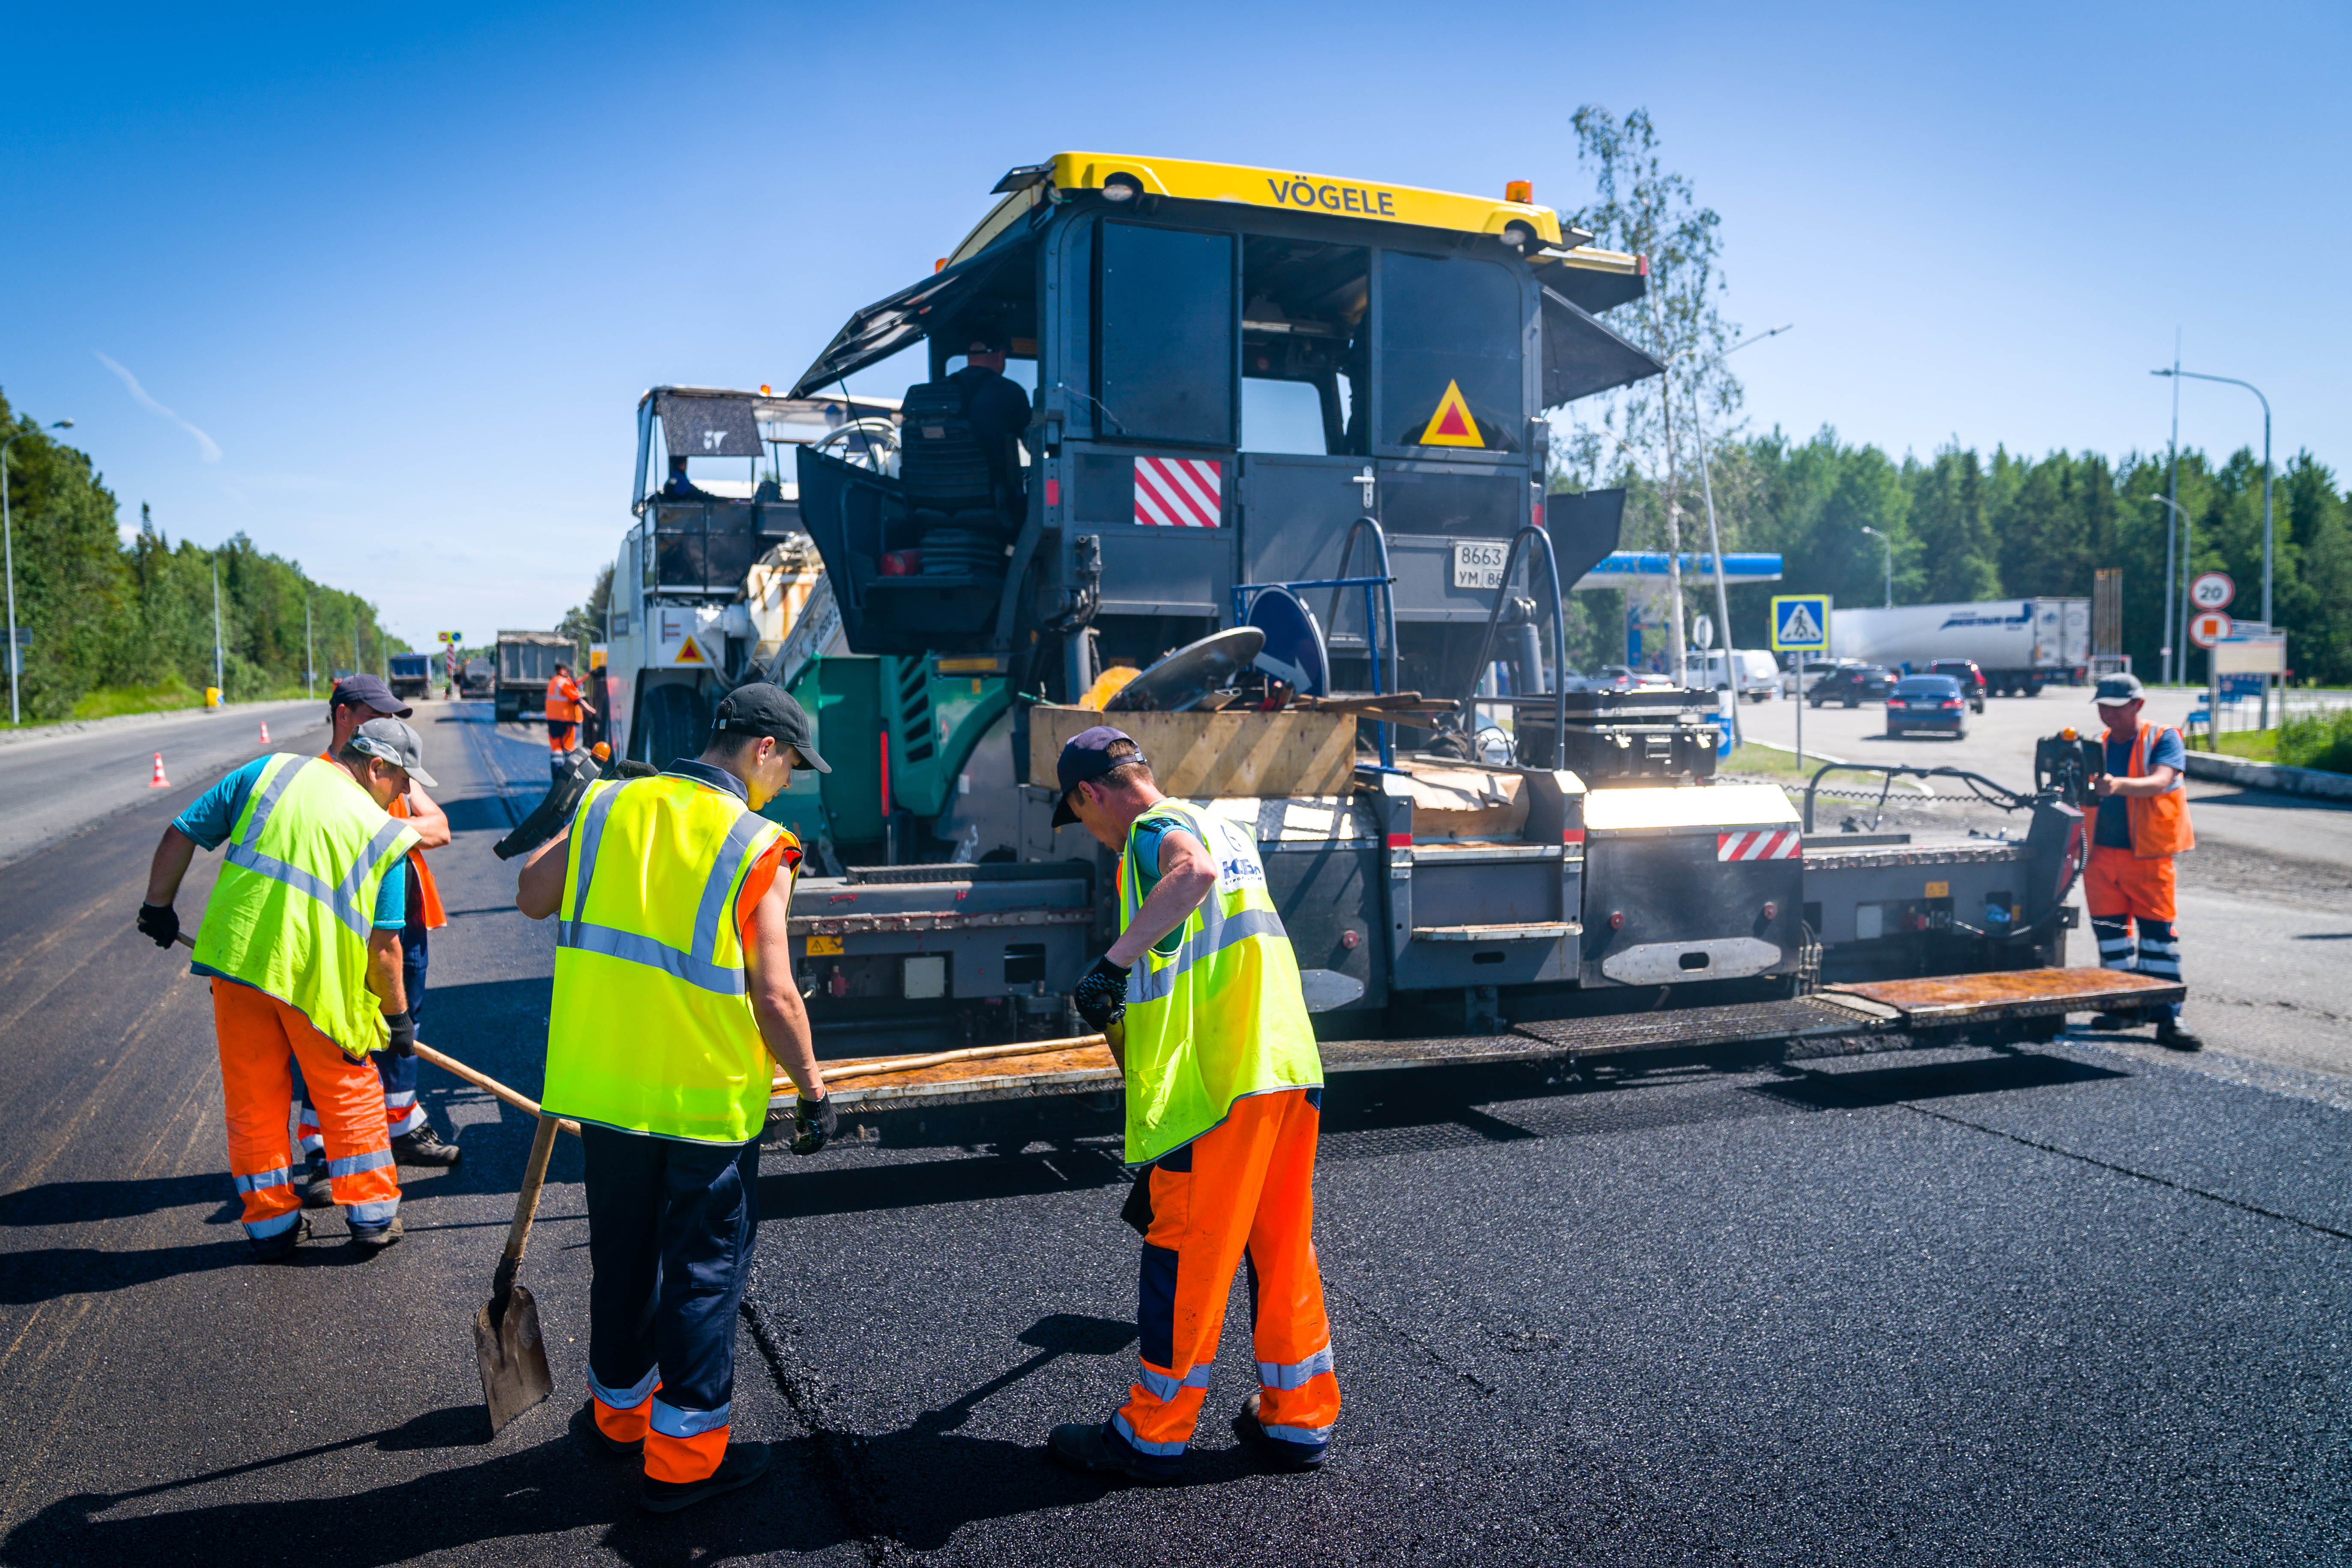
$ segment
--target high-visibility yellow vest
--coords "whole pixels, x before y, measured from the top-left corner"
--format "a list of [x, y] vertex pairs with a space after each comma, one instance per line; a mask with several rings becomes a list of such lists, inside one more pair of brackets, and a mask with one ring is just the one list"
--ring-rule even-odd
[[559, 926], [544, 1099], [546, 1111], [625, 1131], [707, 1142], [743, 1142], [761, 1132], [773, 1073], [749, 996], [745, 958], [735, 914], [738, 896], [755, 862], [781, 838], [794, 847], [798, 841], [725, 791], [675, 775], [592, 784], [573, 820]]
[[378, 891], [385, 876], [400, 873], [405, 853], [418, 842], [414, 831], [387, 816], [341, 766], [322, 759], [276, 753], [267, 761], [225, 846], [224, 865], [205, 908], [193, 956], [197, 966], [260, 989], [297, 1008], [322, 1033], [355, 1059], [385, 1047], [389, 1037], [379, 1001], [367, 988], [368, 950]]
[[1162, 800], [1137, 817], [1118, 866], [1121, 931], [1130, 925], [1143, 900], [1134, 858], [1135, 829], [1155, 820], [1177, 822], [1194, 833], [1218, 866], [1217, 884], [1179, 930], [1172, 952], [1148, 951], [1131, 970], [1124, 1027], [1127, 1163], [1137, 1165], [1157, 1160], [1221, 1124], [1238, 1098], [1288, 1089], [1320, 1086], [1323, 1072], [1302, 994], [1295, 952], [1271, 898], [1254, 837], [1239, 826], [1179, 801]]

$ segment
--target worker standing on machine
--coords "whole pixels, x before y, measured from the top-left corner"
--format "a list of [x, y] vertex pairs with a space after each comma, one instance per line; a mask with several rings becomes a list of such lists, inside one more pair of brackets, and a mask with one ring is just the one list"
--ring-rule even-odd
[[[2173, 983], [2180, 979], [2174, 857], [2195, 847], [2185, 789], [2186, 742], [2175, 728], [2139, 723], [2145, 689], [2135, 675], [2118, 672], [2099, 679], [2094, 698], [2105, 730], [2105, 770], [2093, 780], [2099, 802], [2089, 857], [2084, 871], [2084, 898], [2104, 968], [2132, 971]], [[2155, 1007], [2158, 1043], [2181, 1051], [2201, 1049], [2202, 1040], [2180, 1026], [2177, 1003]], [[2094, 1019], [2095, 1028], [2130, 1028], [2146, 1018], [2102, 1014]]]
[[1079, 822], [1105, 847], [1119, 850], [1120, 937], [1078, 984], [1073, 1000], [1088, 1023], [1110, 1035], [1126, 1076], [1126, 1161], [1142, 1170], [1126, 1216], [1143, 1233], [1139, 1314], [1141, 1366], [1125, 1404], [1107, 1423], [1057, 1426], [1049, 1447], [1066, 1465], [1156, 1481], [1175, 1478], [1201, 1413], [1235, 1267], [1248, 1263], [1259, 1389], [1245, 1402], [1242, 1429], [1286, 1468], [1321, 1465], [1339, 1408], [1328, 1324], [1311, 1241], [1312, 1189], [1322, 1074], [1292, 947], [1269, 893], [1253, 835], [1159, 791], [1146, 758], [1125, 732], [1100, 725], [1068, 741], [1059, 758], [1056, 826]]
[[778, 687], [754, 682], [720, 700], [710, 742], [698, 760], [676, 759], [657, 776], [592, 783], [567, 830], [531, 854], [519, 878], [516, 905], [533, 920], [561, 912], [542, 1111], [581, 1122], [592, 1264], [590, 1381], [592, 1420], [610, 1449], [643, 1456], [643, 1504], [665, 1512], [756, 1480], [770, 1462], [764, 1443], [729, 1441], [737, 1312], [756, 1241], [759, 1146], [777, 1063], [798, 1087], [793, 1152], [814, 1153], [833, 1133], [835, 1115], [817, 1066], [787, 943], [792, 876], [802, 857], [794, 836], [755, 814], [802, 766], [825, 773], [806, 713]]
[[[403, 990], [413, 1023], [420, 1023], [428, 970], [430, 932], [447, 924], [446, 913], [424, 852], [447, 846], [452, 837], [447, 816], [414, 777], [407, 790], [388, 805], [389, 816], [405, 822], [417, 836], [404, 868], [406, 921], [402, 932]], [[413, 1167], [448, 1168], [460, 1162], [459, 1149], [443, 1138], [426, 1116], [418, 1091], [418, 1059], [411, 1053], [379, 1052], [373, 1057], [397, 1162]], [[333, 761], [362, 724], [383, 716], [405, 721], [414, 710], [398, 700], [380, 677], [362, 673], [338, 682], [330, 695], [331, 738], [320, 757]], [[297, 1061], [294, 1084], [297, 1133], [305, 1163], [295, 1185], [305, 1207], [320, 1208], [332, 1204], [320, 1121]]]
[[551, 774], [561, 775], [569, 752], [575, 748], [583, 710], [593, 713], [595, 708], [586, 701], [567, 664], [558, 662], [548, 686], [544, 710], [547, 724]]
[[330, 1179], [355, 1244], [378, 1249], [400, 1239], [398, 1181], [372, 1053], [413, 1050], [415, 1033], [402, 989], [400, 935], [405, 918], [402, 858], [416, 840], [414, 831], [383, 810], [416, 779], [427, 783], [413, 731], [394, 718], [363, 722], [332, 761], [270, 753], [229, 773], [167, 826], [154, 856], [137, 929], [167, 949], [180, 933], [173, 900], [196, 848], [230, 845], [194, 942], [192, 971], [211, 977], [232, 1174], [242, 1199], [244, 1228], [257, 1259], [288, 1257], [306, 1232], [285, 1136], [293, 1088], [290, 1058], [319, 1100]]

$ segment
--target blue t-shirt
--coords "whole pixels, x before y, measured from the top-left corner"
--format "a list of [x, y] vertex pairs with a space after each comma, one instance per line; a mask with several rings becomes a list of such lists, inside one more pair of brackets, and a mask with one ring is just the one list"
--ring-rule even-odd
[[[204, 850], [215, 850], [228, 838], [270, 757], [263, 756], [226, 774], [174, 819], [173, 826]], [[376, 929], [398, 931], [404, 927], [407, 905], [405, 875], [386, 876], [380, 886], [373, 924]]]
[[[1139, 907], [1149, 896], [1161, 876], [1160, 863], [1165, 836], [1171, 832], [1200, 841], [1196, 833], [1181, 822], [1165, 818], [1156, 818], [1135, 826], [1130, 834], [1130, 874], [1135, 879]], [[1164, 957], [1172, 955], [1181, 945], [1183, 932], [1181, 925], [1154, 945], [1152, 951]]]
[[[2127, 798], [2120, 795], [2109, 795], [2100, 801], [2093, 840], [2095, 845], [2127, 849], [2131, 847]], [[2161, 731], [2150, 749], [2149, 770], [2168, 765], [2185, 773], [2186, 748], [2179, 731], [2167, 729]], [[2126, 776], [2137, 741], [2137, 732], [2131, 737], [2118, 741], [2111, 735], [2105, 740], [2105, 763], [2106, 773], [2119, 778]]]

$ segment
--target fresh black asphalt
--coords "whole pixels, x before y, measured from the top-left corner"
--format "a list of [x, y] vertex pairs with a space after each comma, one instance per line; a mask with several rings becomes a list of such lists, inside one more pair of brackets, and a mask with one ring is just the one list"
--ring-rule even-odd
[[[739, 1343], [736, 1431], [776, 1445], [779, 1464], [761, 1487], [671, 1517], [639, 1512], [630, 1468], [582, 1442], [586, 1268], [576, 1147], [561, 1142], [523, 1277], [539, 1293], [560, 1394], [492, 1438], [480, 1409], [467, 1322], [487, 1289], [530, 1137], [525, 1118], [428, 1068], [427, 1100], [467, 1156], [454, 1173], [405, 1173], [407, 1240], [378, 1258], [354, 1257], [330, 1214], [291, 1267], [247, 1263], [226, 1171], [205, 991], [129, 928], [155, 835], [201, 780], [0, 873], [0, 1563], [198, 1563], [963, 1562], [2190, 1563], [2345, 1561], [2352, 1523], [2352, 1119], [2329, 1107], [2076, 1044], [1838, 1059], [1777, 1070], [1681, 1068], [1601, 1088], [1545, 1087], [1535, 1074], [1376, 1075], [1332, 1091], [1319, 1182], [1319, 1241], [1347, 1411], [1325, 1474], [1262, 1474], [1229, 1425], [1252, 1381], [1239, 1299], [1186, 1484], [1150, 1490], [1063, 1471], [1042, 1450], [1052, 1424], [1108, 1414], [1131, 1366], [1134, 1253], [1113, 1146], [1095, 1136], [1030, 1140], [1027, 1122], [904, 1125], [807, 1161], [767, 1156], [761, 1253]], [[453, 924], [436, 936], [424, 1038], [532, 1093], [543, 1045], [552, 938], [511, 910], [512, 873], [488, 851], [511, 820], [496, 783], [543, 781], [542, 753], [461, 703], [419, 710], [458, 841], [436, 858]], [[192, 924], [212, 870], [206, 857], [180, 906]]]

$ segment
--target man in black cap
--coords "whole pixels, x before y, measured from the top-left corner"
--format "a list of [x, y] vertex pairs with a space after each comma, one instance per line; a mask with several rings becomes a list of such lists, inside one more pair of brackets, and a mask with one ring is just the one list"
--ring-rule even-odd
[[757, 1237], [759, 1144], [777, 1066], [796, 1084], [794, 1152], [823, 1149], [836, 1125], [794, 979], [788, 933], [792, 875], [801, 858], [794, 836], [756, 814], [802, 767], [826, 773], [807, 714], [781, 689], [756, 682], [721, 699], [709, 742], [698, 758], [675, 760], [657, 776], [592, 783], [569, 829], [530, 855], [519, 878], [516, 905], [534, 920], [561, 911], [542, 1106], [582, 1123], [592, 1272], [589, 1363], [590, 1414], [606, 1448], [643, 1458], [643, 1505], [665, 1512], [756, 1480], [770, 1463], [766, 1444], [730, 1440], [736, 1316]]

